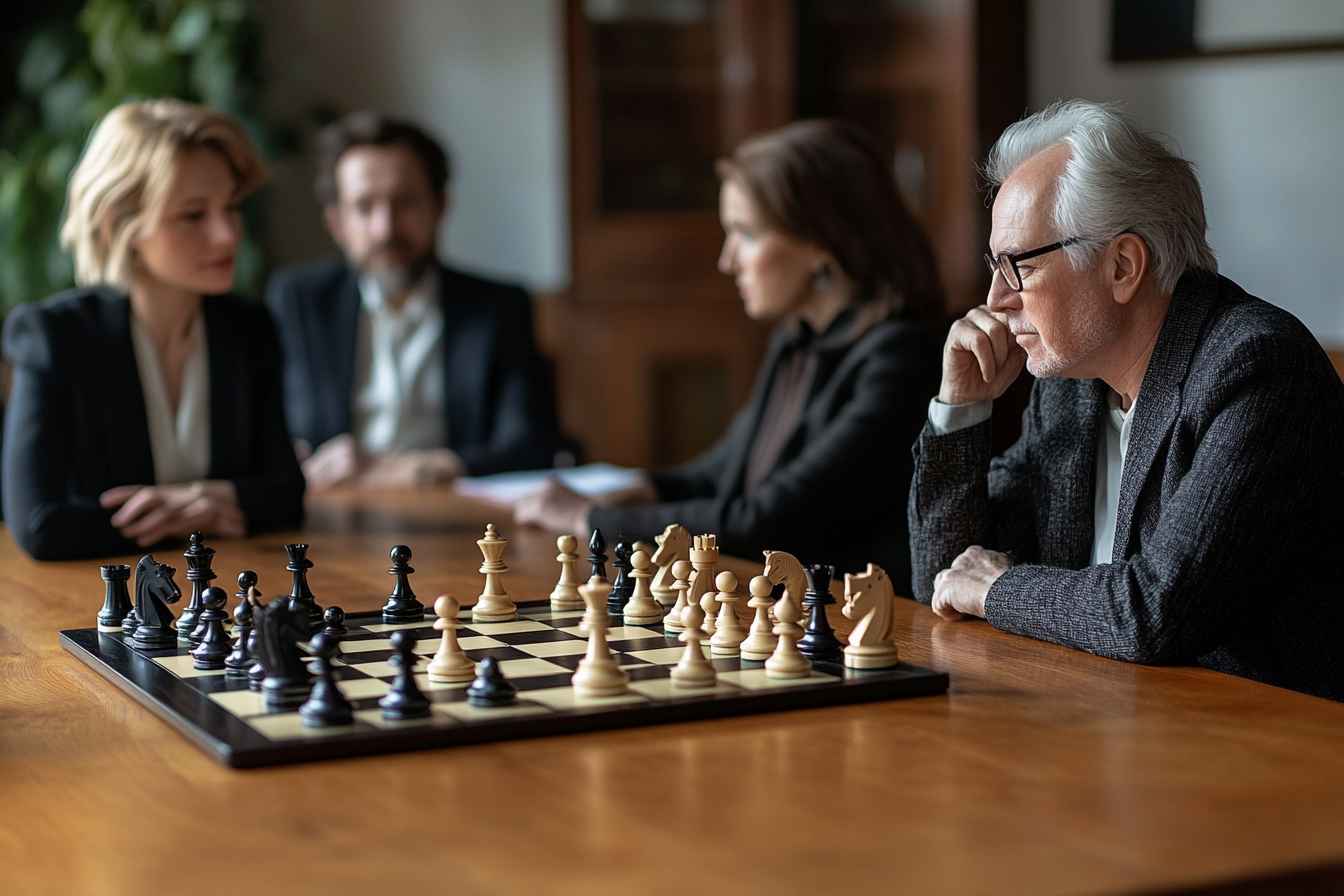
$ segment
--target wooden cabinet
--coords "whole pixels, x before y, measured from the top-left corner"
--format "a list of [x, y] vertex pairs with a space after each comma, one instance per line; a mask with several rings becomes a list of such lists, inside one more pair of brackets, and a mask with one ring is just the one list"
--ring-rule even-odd
[[1025, 1], [986, 3], [957, 0], [567, 0], [565, 26], [569, 134], [571, 286], [541, 305], [541, 335], [557, 358], [562, 417], [594, 457], [638, 465], [668, 465], [692, 455], [719, 434], [750, 388], [769, 330], [746, 319], [731, 280], [715, 270], [720, 243], [714, 162], [747, 137], [805, 116], [837, 116], [856, 120], [891, 147], [893, 168], [912, 206], [932, 236], [953, 311], [978, 302], [986, 282], [979, 254], [987, 240], [988, 218], [974, 168], [997, 132], [1025, 109]]

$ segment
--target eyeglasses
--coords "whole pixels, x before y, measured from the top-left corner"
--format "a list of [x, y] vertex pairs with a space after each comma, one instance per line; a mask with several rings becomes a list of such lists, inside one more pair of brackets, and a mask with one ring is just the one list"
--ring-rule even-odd
[[1086, 240], [1081, 237], [1073, 237], [1024, 252], [1013, 254], [1003, 252], [995, 256], [984, 252], [983, 257], [991, 273], [991, 278], [996, 271], [1002, 276], [1006, 285], [1015, 292], [1020, 292], [1022, 288], [1022, 278], [1017, 265], [1021, 261], [1037, 257]]

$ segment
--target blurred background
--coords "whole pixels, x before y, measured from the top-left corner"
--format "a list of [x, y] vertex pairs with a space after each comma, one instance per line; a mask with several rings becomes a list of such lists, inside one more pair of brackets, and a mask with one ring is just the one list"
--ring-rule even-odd
[[417, 120], [452, 148], [456, 174], [440, 250], [449, 261], [532, 289], [542, 345], [556, 361], [561, 415], [593, 456], [642, 467], [676, 462], [705, 447], [745, 397], [768, 334], [743, 316], [731, 281], [714, 270], [720, 238], [714, 161], [747, 136], [803, 116], [834, 115], [855, 119], [883, 138], [905, 195], [932, 236], [953, 314], [983, 300], [988, 214], [975, 167], [1004, 125], [1058, 97], [1120, 100], [1143, 125], [1165, 132], [1199, 168], [1220, 268], [1244, 288], [1298, 315], [1344, 368], [1344, 186], [1336, 156], [1344, 142], [1344, 2], [1326, 0], [644, 0], [48, 0], [10, 10], [0, 63], [0, 312], [70, 285], [71, 265], [55, 242], [66, 179], [93, 122], [126, 98], [171, 95], [212, 104], [242, 118], [273, 164], [273, 181], [247, 208], [251, 243], [239, 266], [239, 290], [259, 296], [270, 268], [333, 254], [313, 192], [313, 135], [322, 122], [364, 107]]

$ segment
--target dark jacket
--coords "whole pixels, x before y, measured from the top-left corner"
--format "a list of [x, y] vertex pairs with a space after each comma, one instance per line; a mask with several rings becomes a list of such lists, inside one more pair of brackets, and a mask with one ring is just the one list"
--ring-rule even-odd
[[[41, 561], [133, 553], [138, 548], [110, 525], [111, 511], [99, 507], [99, 494], [117, 485], [154, 484], [154, 467], [143, 393], [132, 342], [130, 306], [126, 296], [112, 289], [78, 289], [12, 310], [4, 324], [3, 347], [15, 370], [5, 422], [3, 469], [5, 515], [16, 542]], [[302, 520], [304, 483], [285, 427], [278, 342], [264, 307], [234, 296], [213, 296], [202, 301], [209, 357], [210, 403], [210, 478], [233, 481], [249, 531], [295, 527]]]
[[916, 597], [930, 602], [933, 577], [971, 543], [1013, 552], [1018, 562], [989, 590], [986, 618], [1001, 629], [1128, 661], [1158, 664], [1193, 663], [1319, 694], [1344, 698], [1344, 570], [1338, 560], [1344, 516], [1344, 388], [1318, 343], [1294, 317], [1215, 275], [1191, 272], [1180, 280], [1139, 392], [1123, 471], [1112, 563], [1092, 566], [1094, 471], [1108, 388], [1099, 380], [1038, 380], [1023, 419], [1023, 436], [1002, 456], [990, 460], [988, 423], [940, 436], [925, 428], [915, 447], [916, 471], [909, 504]]
[[871, 560], [886, 569], [899, 593], [909, 593], [908, 542], [904, 506], [912, 469], [908, 453], [899, 447], [913, 439], [925, 419], [928, 397], [936, 392], [940, 368], [939, 340], [932, 326], [888, 318], [874, 326], [857, 340], [827, 347], [824, 333], [816, 372], [798, 427], [788, 440], [773, 471], [748, 494], [744, 488], [744, 473], [774, 378], [790, 338], [782, 326], [773, 337], [748, 404], [735, 417], [724, 436], [706, 452], [683, 466], [652, 475], [661, 503], [640, 506], [600, 508], [591, 511], [588, 521], [608, 535], [647, 538], [675, 521], [695, 533], [716, 533], [722, 550], [741, 557], [760, 557], [763, 549], [786, 550], [807, 563], [834, 563], [842, 572], [860, 569]]
[[[524, 290], [440, 266], [438, 272], [444, 327], [444, 411], [449, 447], [460, 457], [470, 475], [552, 466], [559, 439], [553, 389], [547, 365], [534, 344], [531, 303]], [[360, 303], [357, 273], [343, 262], [324, 262], [280, 271], [270, 281], [267, 298], [284, 346], [286, 404], [292, 434], [316, 447], [334, 437], [351, 431]]]

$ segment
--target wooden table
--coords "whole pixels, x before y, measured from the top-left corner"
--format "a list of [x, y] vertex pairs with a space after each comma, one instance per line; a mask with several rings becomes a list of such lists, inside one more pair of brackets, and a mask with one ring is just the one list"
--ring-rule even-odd
[[[921, 605], [900, 601], [903, 658], [953, 675], [947, 696], [240, 772], [224, 769], [57, 646], [57, 629], [91, 626], [103, 595], [96, 562], [37, 564], [22, 556], [6, 533], [0, 541], [0, 890], [5, 893], [262, 892], [405, 893], [408, 884], [454, 893], [1033, 893], [1161, 889], [1269, 875], [1274, 884], [1339, 886], [1344, 876], [1344, 706], [1206, 671], [1125, 665], [994, 631], [984, 623], [942, 623]], [[432, 493], [360, 499], [347, 495], [316, 500], [302, 538], [313, 544], [311, 584], [321, 600], [355, 610], [376, 609], [388, 593], [387, 550], [396, 541], [413, 545], [418, 593], [473, 597], [480, 589], [478, 538], [489, 511], [460, 499]], [[281, 546], [291, 533], [214, 542], [221, 579], [253, 566], [271, 595], [288, 589]], [[500, 525], [511, 538], [509, 590], [520, 597], [547, 594], [556, 575], [552, 538]]]

